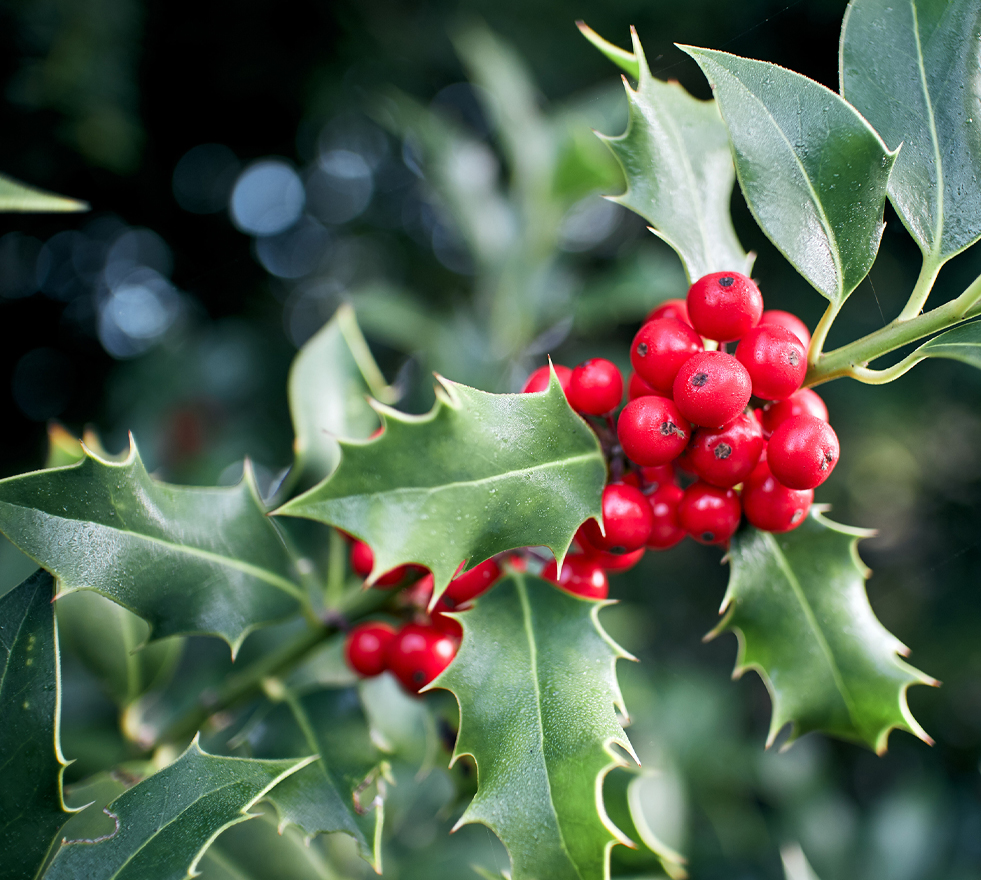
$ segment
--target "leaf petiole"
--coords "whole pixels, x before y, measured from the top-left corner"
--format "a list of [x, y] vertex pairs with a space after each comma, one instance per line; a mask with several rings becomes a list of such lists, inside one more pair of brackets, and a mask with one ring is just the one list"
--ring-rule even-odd
[[919, 276], [907, 302], [897, 319], [898, 322], [906, 322], [920, 315], [931, 292], [944, 261], [937, 258], [933, 255], [924, 255], [924, 257]]

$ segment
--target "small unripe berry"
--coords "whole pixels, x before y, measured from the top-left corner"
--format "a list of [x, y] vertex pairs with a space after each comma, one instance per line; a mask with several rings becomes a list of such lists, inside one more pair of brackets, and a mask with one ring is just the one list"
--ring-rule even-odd
[[701, 428], [696, 431], [689, 453], [688, 460], [699, 477], [712, 485], [728, 488], [736, 485], [748, 477], [756, 466], [766, 445], [761, 427], [753, 414], [741, 413], [722, 428], [712, 429]]
[[496, 561], [491, 558], [458, 575], [451, 580], [441, 598], [458, 605], [468, 602], [490, 589], [501, 576], [501, 571]]
[[726, 544], [738, 527], [741, 516], [741, 508], [739, 499], [734, 490], [720, 488], [698, 481], [687, 488], [678, 506], [678, 524], [692, 537], [697, 541], [704, 544]]
[[746, 368], [752, 380], [752, 394], [765, 400], [784, 400], [799, 389], [807, 370], [806, 351], [799, 339], [790, 330], [774, 325], [760, 325], [750, 330], [742, 337], [734, 355]]
[[662, 318], [671, 318], [691, 326], [688, 314], [686, 300], [684, 299], [670, 299], [665, 301], [653, 309], [648, 315], [645, 321], [650, 321]]
[[670, 396], [677, 372], [690, 356], [704, 349], [701, 337], [689, 326], [672, 318], [663, 318], [644, 324], [635, 336], [631, 348], [631, 364], [640, 377], [657, 391]]
[[696, 281], [689, 290], [687, 297], [688, 314], [693, 328], [704, 337], [721, 342], [727, 342], [739, 339], [758, 323], [763, 311], [763, 300], [758, 288], [750, 278], [737, 272], [718, 272], [704, 276]]
[[811, 335], [806, 325], [794, 314], [781, 310], [764, 310], [758, 324], [780, 326], [794, 334], [801, 342], [806, 352], [810, 344]]
[[647, 396], [632, 401], [622, 410], [617, 423], [617, 435], [624, 452], [630, 460], [642, 465], [664, 465], [678, 456], [684, 449], [691, 435], [691, 426], [681, 414], [673, 401], [665, 397]]
[[745, 408], [751, 398], [752, 384], [748, 370], [734, 357], [721, 351], [708, 351], [692, 355], [679, 370], [673, 386], [673, 397], [682, 415], [693, 424], [708, 427], [720, 427], [729, 422]]
[[782, 485], [771, 473], [765, 460], [759, 463], [745, 483], [741, 495], [743, 511], [749, 523], [759, 529], [771, 532], [784, 532], [794, 529], [803, 522], [813, 501], [814, 493], [813, 489], [795, 490]]
[[[550, 380], [550, 367], [546, 364], [532, 372], [522, 389], [522, 393], [533, 393], [547, 390]], [[568, 386], [572, 371], [569, 367], [558, 364], [553, 364], [556, 375], [564, 393], [567, 393]]]
[[449, 665], [456, 653], [456, 645], [453, 639], [430, 626], [409, 622], [396, 633], [388, 651], [388, 667], [408, 692], [415, 693], [433, 680]]
[[601, 564], [586, 556], [573, 554], [564, 560], [561, 577], [557, 576], [557, 564], [554, 559], [547, 562], [542, 572], [542, 577], [555, 583], [572, 594], [589, 599], [606, 599], [609, 593], [609, 580]]
[[834, 431], [827, 422], [809, 415], [800, 415], [783, 422], [771, 436], [767, 446], [767, 461], [771, 472], [778, 481], [788, 488], [800, 490], [812, 489], [823, 483], [830, 475], [838, 460], [840, 452], [838, 440]]
[[646, 546], [652, 550], [665, 550], [678, 544], [687, 534], [678, 521], [678, 506], [684, 495], [684, 489], [673, 483], [668, 483], [659, 487], [648, 499], [653, 515], [654, 525]]
[[566, 392], [570, 405], [578, 412], [591, 415], [606, 415], [618, 407], [623, 397], [623, 381], [619, 369], [610, 361], [599, 358], [593, 358], [582, 363], [573, 369]]
[[582, 533], [588, 543], [598, 549], [621, 553], [634, 551], [644, 546], [648, 540], [653, 523], [652, 515], [647, 499], [639, 489], [624, 483], [612, 483], [604, 488], [602, 499], [602, 512], [605, 534], [601, 534], [597, 521], [590, 518], [581, 528]]
[[386, 623], [378, 622], [368, 622], [353, 627], [346, 636], [344, 647], [344, 656], [350, 668], [359, 675], [367, 677], [377, 676], [387, 668], [387, 652], [396, 635], [394, 628]]
[[762, 423], [765, 433], [772, 434], [782, 423], [795, 416], [807, 414], [825, 421], [829, 421], [828, 411], [823, 401], [816, 392], [810, 389], [801, 389], [785, 400], [767, 404], [762, 411]]

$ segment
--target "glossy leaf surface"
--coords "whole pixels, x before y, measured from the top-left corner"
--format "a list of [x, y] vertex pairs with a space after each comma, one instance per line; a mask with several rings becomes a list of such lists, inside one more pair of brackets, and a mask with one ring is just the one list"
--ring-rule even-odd
[[0, 855], [0, 879], [9, 880], [32, 877], [46, 856], [51, 840], [70, 817], [64, 806], [61, 782], [65, 762], [61, 755], [58, 730], [60, 705], [57, 641], [52, 600], [54, 581], [49, 574], [40, 570], [0, 599]]
[[733, 538], [731, 549], [731, 578], [723, 604], [724, 618], [713, 634], [733, 630], [740, 642], [734, 675], [755, 668], [769, 688], [773, 705], [769, 739], [771, 744], [785, 723], [791, 725], [790, 741], [814, 729], [865, 744], [883, 754], [891, 729], [900, 728], [930, 741], [907, 707], [906, 692], [910, 684], [934, 682], [900, 658], [908, 652], [904, 645], [884, 628], [872, 612], [865, 590], [866, 569], [857, 555], [857, 541], [870, 533], [836, 524], [814, 511], [804, 524], [786, 534], [773, 534], [746, 527]]
[[88, 211], [89, 207], [87, 203], [50, 193], [40, 189], [23, 184], [5, 175], [0, 174], [0, 212], [41, 213]]
[[981, 4], [974, 0], [851, 0], [843, 24], [840, 71], [842, 94], [871, 122], [891, 148], [902, 146], [889, 182], [889, 193], [892, 203], [924, 254], [938, 264], [977, 241], [981, 233], [981, 81], [979, 74], [978, 41], [981, 30]]
[[936, 357], [956, 360], [974, 367], [981, 369], [981, 322], [972, 322], [955, 327], [936, 336], [918, 348], [914, 354], [923, 357]]
[[729, 206], [735, 176], [726, 130], [715, 102], [694, 99], [677, 82], [669, 83], [654, 78], [650, 71], [636, 32], [632, 32], [633, 52], [628, 53], [602, 39], [582, 23], [579, 28], [596, 47], [638, 81], [635, 90], [625, 83], [629, 112], [628, 130], [620, 137], [602, 137], [619, 160], [627, 181], [627, 192], [613, 199], [651, 222], [654, 229], [679, 255], [691, 281], [714, 271], [730, 270], [748, 272], [753, 264], [738, 242], [731, 222]]
[[480, 599], [473, 610], [459, 615], [465, 633], [457, 658], [432, 686], [451, 689], [460, 704], [460, 729], [453, 758], [471, 754], [478, 766], [479, 790], [457, 824], [483, 823], [505, 843], [512, 859], [512, 880], [592, 880], [609, 876], [609, 849], [626, 839], [608, 818], [602, 801], [602, 778], [611, 768], [624, 763], [612, 746], [632, 751], [614, 708], [626, 714], [615, 673], [616, 659], [629, 656], [606, 636], [596, 617], [602, 604], [578, 599], [539, 579], [515, 573]]
[[840, 96], [808, 78], [776, 65], [711, 50], [682, 46], [698, 63], [711, 84], [729, 132], [738, 180], [751, 211], [765, 234], [793, 265], [826, 298], [839, 306], [868, 273], [877, 253], [883, 229], [882, 217], [888, 179], [895, 157], [864, 118]]
[[333, 470], [341, 457], [336, 438], [365, 439], [379, 425], [379, 419], [365, 399], [369, 394], [388, 403], [390, 393], [362, 335], [351, 306], [341, 305], [331, 320], [302, 347], [291, 367], [288, 383], [289, 402], [294, 426], [297, 475], [310, 485], [323, 479]]
[[342, 442], [342, 463], [324, 483], [286, 504], [276, 513], [310, 518], [336, 526], [367, 542], [374, 550], [374, 577], [406, 562], [422, 565], [434, 572], [437, 599], [463, 559], [472, 565], [506, 549], [534, 545], [547, 546], [561, 559], [580, 523], [599, 513], [606, 468], [595, 435], [569, 407], [556, 380], [545, 393], [495, 395], [442, 379], [435, 406], [426, 416], [413, 417], [376, 405], [386, 426], [383, 434], [374, 441], [359, 444]]
[[384, 819], [384, 807], [382, 798], [374, 799], [375, 785], [368, 780], [378, 776], [381, 756], [372, 742], [357, 690], [353, 688], [316, 690], [302, 695], [284, 689], [281, 702], [272, 709], [249, 739], [254, 752], [265, 757], [278, 757], [317, 754], [319, 759], [305, 767], [276, 787], [268, 797], [279, 815], [281, 827], [296, 825], [309, 838], [321, 833], [344, 832], [354, 837], [363, 858], [381, 872], [381, 835]]
[[201, 751], [196, 740], [177, 761], [123, 793], [105, 808], [118, 827], [99, 841], [69, 841], [62, 844], [44, 875], [47, 880], [77, 880], [83, 876], [105, 880], [147, 880], [181, 880], [194, 873], [195, 864], [221, 830], [248, 819], [247, 810], [278, 783], [307, 764], [312, 759], [265, 761], [214, 756]]
[[36, 472], [0, 480], [0, 528], [12, 542], [58, 578], [60, 593], [92, 588], [148, 621], [154, 638], [183, 633], [216, 634], [226, 639], [235, 651], [250, 630], [297, 612], [300, 592], [292, 580], [291, 562], [278, 531], [264, 514], [250, 471], [239, 485], [229, 488], [187, 488], [157, 482], [148, 475], [133, 445], [125, 461], [104, 461], [90, 454], [76, 465]]

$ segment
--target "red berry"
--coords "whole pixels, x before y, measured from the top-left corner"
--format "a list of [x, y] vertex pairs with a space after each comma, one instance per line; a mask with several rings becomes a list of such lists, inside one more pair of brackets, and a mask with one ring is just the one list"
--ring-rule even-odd
[[344, 646], [344, 654], [349, 667], [361, 676], [369, 677], [378, 675], [386, 669], [387, 663], [386, 658], [388, 650], [396, 634], [394, 628], [386, 623], [376, 622], [368, 622], [353, 627], [347, 635]]
[[783, 400], [798, 390], [804, 378], [807, 367], [805, 348], [797, 337], [787, 329], [774, 325], [767, 326], [761, 325], [750, 330], [741, 340], [734, 355], [748, 369], [752, 382], [752, 394], [766, 400]]
[[764, 310], [758, 324], [780, 326], [794, 334], [802, 343], [806, 352], [809, 347], [811, 336], [807, 326], [796, 316], [791, 313], [780, 310]]
[[453, 578], [441, 598], [456, 604], [461, 604], [470, 601], [488, 590], [500, 578], [502, 573], [496, 561], [492, 558], [475, 566], [471, 569]]
[[684, 490], [673, 482], [658, 488], [648, 499], [653, 514], [654, 524], [651, 535], [646, 546], [652, 550], [665, 550], [678, 544], [687, 534], [678, 521], [677, 508], [684, 495]]
[[771, 434], [784, 422], [793, 417], [805, 414], [810, 415], [825, 421], [829, 420], [828, 411], [823, 401], [816, 392], [810, 389], [801, 389], [785, 400], [768, 404], [762, 411], [762, 424], [765, 432]]
[[[350, 561], [352, 569], [359, 577], [366, 578], [370, 574], [374, 566], [374, 555], [369, 545], [364, 542], [356, 540], [351, 546], [350, 555]], [[387, 587], [396, 585], [403, 579], [409, 567], [403, 565], [395, 568], [379, 576], [374, 585], [378, 587]]]
[[586, 541], [597, 549], [622, 553], [634, 551], [644, 546], [648, 540], [653, 523], [651, 511], [646, 498], [639, 489], [624, 483], [611, 483], [604, 488], [602, 499], [602, 515], [606, 534], [602, 535], [596, 520], [589, 520], [580, 528]]
[[746, 408], [752, 393], [752, 381], [746, 368], [733, 356], [719, 351], [708, 351], [692, 355], [682, 366], [675, 379], [672, 396], [682, 415], [693, 424], [706, 427], [722, 427]]
[[750, 278], [737, 272], [718, 272], [704, 276], [695, 282], [688, 291], [687, 300], [688, 314], [694, 329], [704, 337], [721, 342], [738, 340], [759, 323], [763, 310], [763, 300], [758, 288]]
[[681, 414], [673, 401], [665, 397], [647, 396], [632, 401], [622, 410], [617, 423], [617, 433], [619, 441], [627, 457], [638, 464], [650, 466], [666, 464], [682, 453], [691, 435], [691, 426]]
[[[522, 393], [533, 393], [547, 390], [550, 380], [550, 367], [546, 364], [532, 372], [522, 389]], [[571, 368], [558, 364], [553, 364], [556, 375], [564, 393], [566, 393], [572, 372]]]
[[433, 680], [449, 665], [456, 653], [456, 646], [453, 640], [433, 627], [409, 622], [395, 634], [388, 651], [388, 667], [408, 692], [416, 693]]
[[688, 315], [686, 299], [670, 299], [665, 301], [656, 307], [650, 312], [645, 320], [650, 321], [662, 318], [672, 318], [690, 326], [690, 321]]
[[670, 395], [675, 377], [680, 368], [693, 354], [703, 351], [704, 346], [700, 337], [690, 326], [672, 318], [663, 318], [643, 324], [634, 338], [631, 349], [631, 364], [639, 376], [659, 393]]
[[644, 396], [667, 396], [655, 389], [641, 377], [634, 372], [629, 375], [627, 391], [628, 402]]
[[619, 554], [596, 550], [589, 551], [586, 555], [596, 562], [606, 571], [624, 572], [631, 569], [639, 563], [644, 555], [645, 551], [643, 547], [629, 553]]
[[654, 466], [644, 466], [639, 469], [642, 480], [635, 471], [631, 471], [624, 475], [623, 482], [641, 489], [647, 496], [663, 485], [673, 484], [675, 480], [675, 470], [672, 464]]
[[578, 412], [591, 415], [605, 415], [618, 407], [623, 397], [623, 381], [619, 369], [610, 361], [599, 358], [593, 358], [578, 365], [572, 372], [566, 392], [570, 405]]
[[778, 481], [788, 488], [800, 490], [812, 489], [823, 483], [830, 475], [838, 460], [840, 452], [838, 440], [834, 431], [827, 422], [809, 415], [799, 415], [782, 423], [772, 435], [767, 446], [767, 461], [771, 472]]
[[563, 564], [561, 577], [557, 577], [557, 562], [553, 559], [546, 564], [542, 572], [542, 578], [552, 581], [572, 594], [589, 599], [606, 599], [609, 593], [609, 582], [605, 571], [599, 563], [587, 556], [575, 555], [566, 558]]
[[772, 475], [766, 461], [761, 461], [745, 483], [741, 495], [741, 499], [743, 510], [749, 523], [759, 529], [771, 532], [784, 532], [795, 528], [803, 522], [813, 501], [814, 495], [813, 489], [803, 490], [790, 489], [783, 485]]
[[734, 490], [716, 487], [699, 480], [686, 489], [677, 509], [679, 525], [698, 542], [706, 544], [725, 544], [732, 536], [738, 527], [741, 516], [741, 508], [739, 499]]
[[690, 448], [688, 459], [698, 477], [713, 485], [728, 488], [742, 482], [750, 475], [760, 458], [766, 444], [762, 434], [762, 428], [752, 414], [742, 413], [720, 429], [700, 429], [696, 432]]
[[463, 635], [463, 627], [458, 621], [435, 609], [431, 616], [431, 624], [434, 629], [443, 634], [457, 641], [461, 640]]

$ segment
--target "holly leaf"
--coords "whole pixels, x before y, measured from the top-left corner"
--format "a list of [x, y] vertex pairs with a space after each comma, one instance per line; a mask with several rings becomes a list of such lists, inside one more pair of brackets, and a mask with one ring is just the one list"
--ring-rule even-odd
[[938, 335], [919, 347], [914, 354], [924, 357], [935, 357], [956, 360], [977, 368], [981, 368], [981, 322], [976, 321], [957, 326]]
[[599, 444], [589, 427], [571, 410], [554, 375], [549, 390], [535, 394], [491, 394], [438, 377], [437, 402], [426, 416], [410, 416], [375, 403], [385, 428], [381, 436], [365, 444], [341, 440], [342, 460], [329, 479], [275, 511], [279, 515], [306, 517], [333, 525], [367, 542], [373, 548], [375, 565], [367, 583], [400, 564], [414, 563], [432, 570], [435, 580], [434, 603], [464, 559], [473, 565], [507, 549], [533, 545], [547, 546], [561, 560], [578, 526], [588, 517], [598, 517], [606, 470]]
[[310, 763], [314, 758], [270, 761], [214, 756], [201, 751], [196, 738], [177, 761], [124, 792], [105, 808], [116, 829], [98, 840], [64, 840], [44, 875], [45, 880], [75, 880], [84, 876], [102, 880], [146, 880], [180, 880], [194, 875], [197, 863], [216, 837], [226, 828], [253, 817], [246, 812], [277, 784]]
[[266, 517], [249, 467], [238, 486], [227, 488], [192, 488], [169, 485], [150, 479], [131, 440], [129, 454], [121, 461], [103, 460], [90, 451], [76, 465], [54, 468], [0, 480], [0, 530], [20, 549], [59, 579], [59, 595], [85, 589], [94, 590], [148, 621], [152, 638], [185, 633], [214, 634], [226, 639], [235, 654], [249, 631], [297, 613], [302, 592], [295, 584], [288, 552], [274, 524]]
[[392, 391], [386, 384], [359, 329], [353, 309], [347, 304], [340, 306], [332, 319], [301, 348], [291, 367], [288, 383], [288, 395], [295, 433], [295, 474], [308, 485], [319, 482], [333, 470], [341, 457], [336, 438], [365, 439], [378, 425], [380, 421], [365, 399], [369, 394], [389, 404], [393, 401]]
[[0, 173], [0, 212], [40, 212], [44, 213], [59, 212], [77, 212], [89, 210], [89, 205], [85, 202], [64, 197], [33, 187], [21, 183]]
[[789, 743], [807, 732], [816, 730], [867, 745], [880, 754], [885, 752], [890, 731], [897, 727], [932, 742], [910, 712], [905, 696], [909, 685], [937, 683], [901, 659], [909, 650], [883, 627], [874, 615], [865, 592], [866, 569], [857, 555], [857, 540], [872, 533], [839, 525], [816, 511], [798, 528], [785, 534], [773, 534], [748, 527], [735, 534], [730, 550], [731, 576], [722, 609], [726, 616], [709, 637], [728, 630], [737, 634], [739, 649], [734, 676], [755, 668], [770, 691], [773, 709], [767, 745], [771, 745], [784, 724], [791, 724]]
[[869, 272], [877, 253], [884, 225], [882, 218], [889, 175], [896, 158], [869, 123], [843, 98], [807, 77], [773, 64], [691, 46], [678, 46], [694, 58], [712, 86], [728, 131], [740, 186], [754, 216], [764, 233], [807, 281], [838, 308]]
[[354, 838], [361, 855], [377, 872], [381, 873], [381, 837], [384, 819], [383, 783], [377, 783], [381, 772], [381, 757], [371, 740], [367, 722], [356, 689], [320, 689], [304, 694], [299, 694], [276, 682], [274, 695], [281, 700], [252, 732], [249, 742], [255, 754], [269, 758], [314, 753], [318, 758], [272, 790], [268, 797], [279, 815], [281, 829], [295, 824], [309, 839], [321, 833], [345, 832]]
[[514, 573], [479, 600], [473, 610], [457, 615], [465, 630], [456, 660], [429, 686], [452, 690], [460, 705], [460, 728], [452, 760], [470, 754], [478, 766], [479, 790], [457, 824], [484, 823], [502, 840], [512, 858], [512, 879], [589, 880], [609, 877], [609, 850], [617, 843], [631, 844], [607, 817], [602, 798], [602, 779], [613, 767], [625, 765], [614, 745], [634, 755], [614, 709], [626, 714], [615, 672], [616, 659], [629, 656], [606, 635], [596, 616], [605, 603], [579, 599], [540, 579]]
[[33, 877], [43, 861], [53, 838], [71, 815], [64, 802], [61, 780], [66, 763], [61, 753], [59, 736], [60, 690], [57, 637], [51, 600], [55, 583], [49, 574], [40, 570], [0, 598], [0, 781], [0, 877], [10, 880]]
[[981, 5], [975, 0], [949, 0], [941, 3], [924, 0], [851, 0], [846, 11], [842, 31], [840, 66], [842, 94], [873, 124], [888, 144], [902, 148], [889, 181], [889, 196], [902, 221], [932, 265], [937, 267], [978, 240], [981, 232], [981, 82], [978, 73], [977, 41], [981, 22]]
[[618, 137], [599, 136], [610, 147], [622, 167], [628, 185], [625, 194], [611, 199], [637, 213], [652, 223], [653, 231], [677, 252], [691, 281], [714, 271], [735, 270], [750, 273], [754, 258], [743, 251], [732, 226], [729, 207], [735, 176], [726, 130], [715, 101], [697, 101], [676, 82], [667, 83], [652, 77], [637, 32], [631, 28], [633, 54], [617, 48], [580, 21], [579, 30], [599, 50], [638, 82], [635, 90], [624, 79], [629, 113], [627, 132]]

